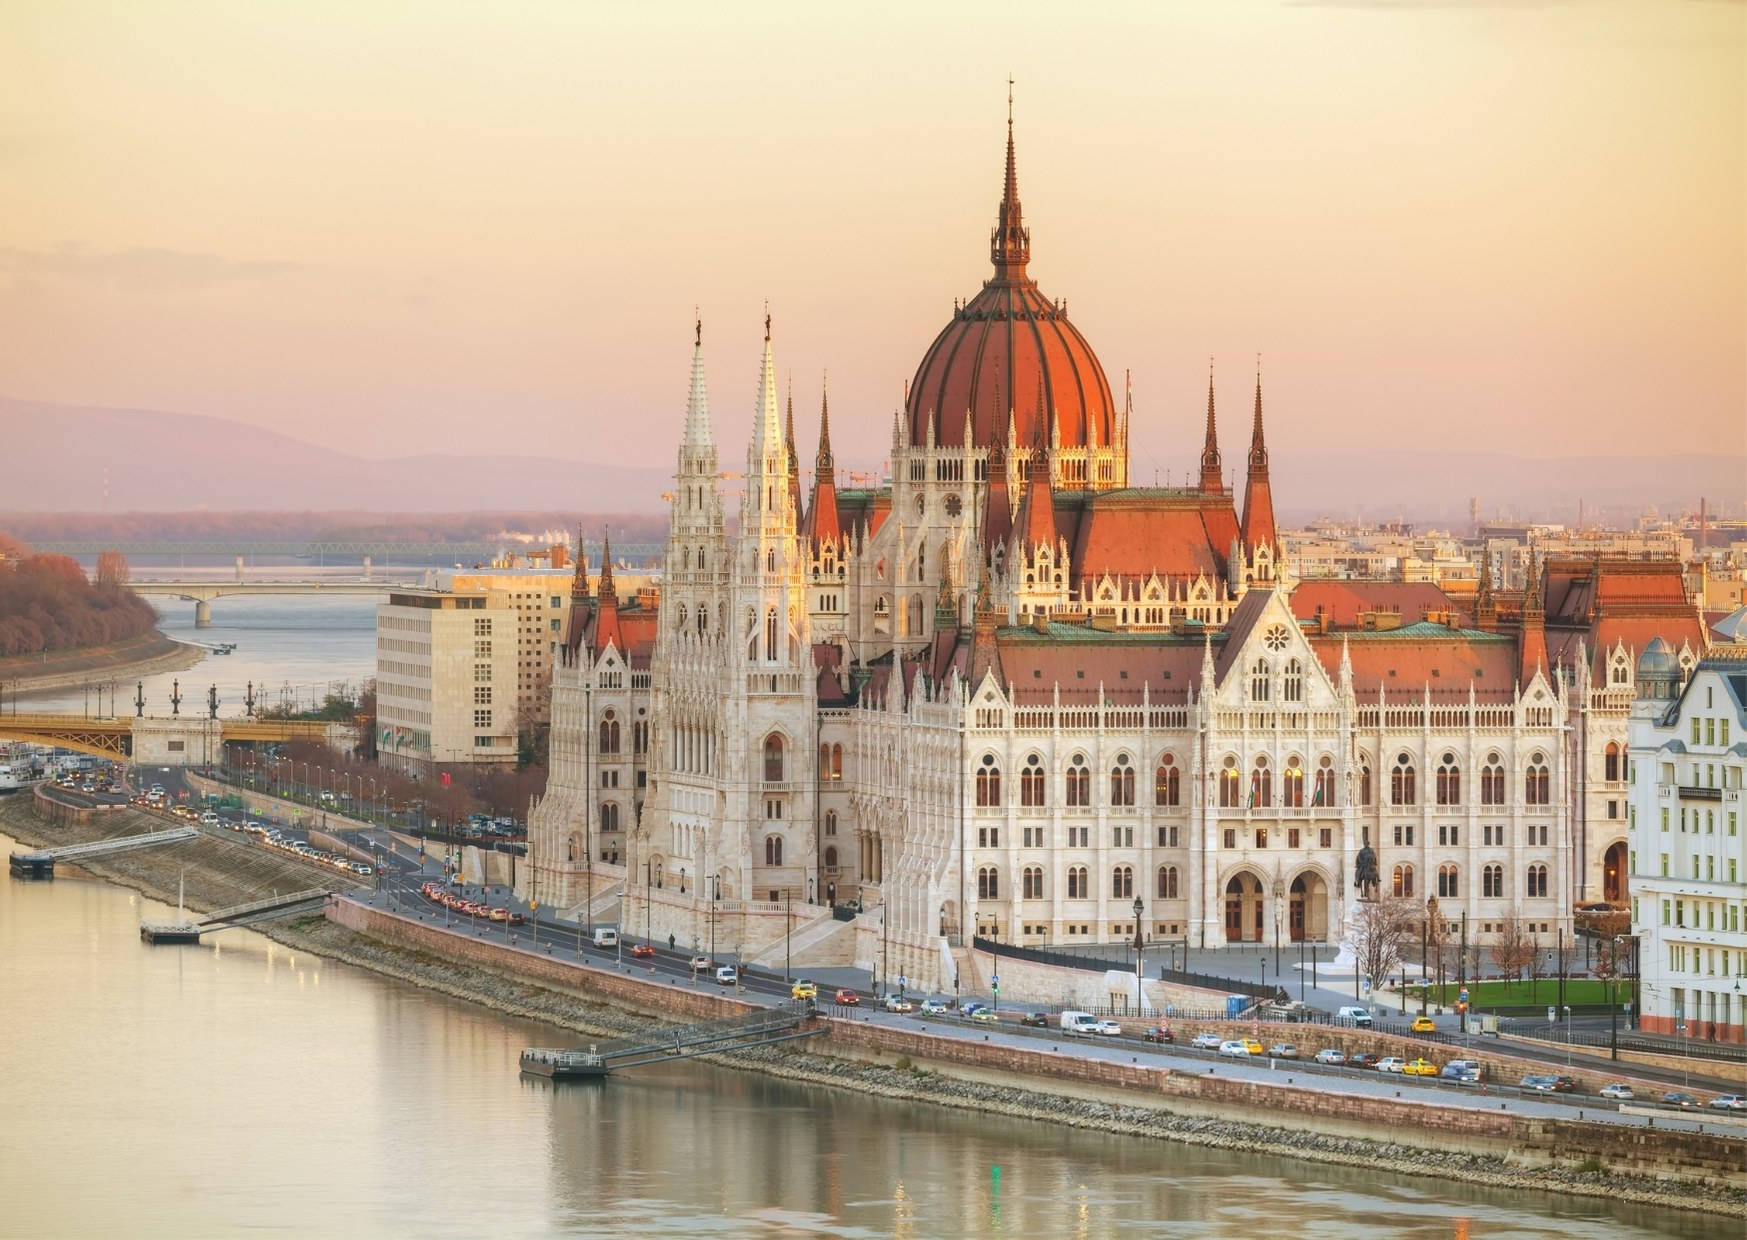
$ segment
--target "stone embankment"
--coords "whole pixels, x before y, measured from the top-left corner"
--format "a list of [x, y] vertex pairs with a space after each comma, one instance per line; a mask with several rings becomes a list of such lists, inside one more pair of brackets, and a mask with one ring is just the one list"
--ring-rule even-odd
[[[713, 1058], [720, 1064], [880, 1096], [1212, 1147], [1493, 1186], [1608, 1197], [1666, 1208], [1747, 1217], [1747, 1174], [1740, 1142], [1715, 1137], [1470, 1111], [1441, 1137], [1428, 1136], [1429, 1106], [1327, 1094], [1285, 1086], [967, 1042], [865, 1022], [833, 1022], [830, 1035], [803, 1047], [758, 1048]], [[600, 970], [582, 970], [413, 922], [407, 941], [392, 941], [385, 922], [404, 922], [343, 902], [357, 924], [375, 922], [369, 935], [317, 916], [255, 927], [278, 942], [509, 1014], [598, 1037], [645, 1033], [662, 1019], [691, 1020], [739, 1009], [727, 996]], [[173, 899], [178, 877], [186, 870], [190, 905], [207, 910], [272, 892], [312, 886], [313, 867], [226, 839], [205, 838], [165, 849], [120, 855], [89, 866], [93, 873], [158, 899]], [[31, 844], [53, 845], [144, 828], [131, 811], [61, 828], [42, 823], [24, 797], [0, 803], [0, 828]]]
[[207, 654], [201, 647], [181, 642], [155, 631], [133, 639], [104, 646], [0, 659], [0, 678], [23, 699], [100, 682], [106, 686], [161, 673], [186, 669], [198, 663]]

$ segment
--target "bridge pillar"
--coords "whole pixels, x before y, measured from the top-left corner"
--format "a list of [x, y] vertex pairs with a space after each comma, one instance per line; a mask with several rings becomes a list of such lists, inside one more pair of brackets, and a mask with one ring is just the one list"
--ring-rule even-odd
[[211, 609], [210, 600], [196, 600], [195, 625], [196, 629], [207, 629], [211, 627]]
[[363, 558], [363, 570], [362, 575], [364, 580], [369, 581], [372, 575], [372, 556], [366, 554]]
[[240, 582], [244, 580], [245, 575], [244, 564], [244, 555], [238, 554], [235, 558], [235, 566], [236, 580]]

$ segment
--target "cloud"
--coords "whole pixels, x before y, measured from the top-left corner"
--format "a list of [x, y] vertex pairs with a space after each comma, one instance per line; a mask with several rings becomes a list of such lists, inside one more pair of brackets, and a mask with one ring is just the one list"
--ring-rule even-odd
[[224, 283], [277, 277], [302, 270], [303, 263], [235, 259], [220, 255], [149, 247], [94, 252], [73, 244], [49, 250], [0, 247], [0, 275], [73, 280], [101, 284], [125, 290], [156, 293], [196, 291]]

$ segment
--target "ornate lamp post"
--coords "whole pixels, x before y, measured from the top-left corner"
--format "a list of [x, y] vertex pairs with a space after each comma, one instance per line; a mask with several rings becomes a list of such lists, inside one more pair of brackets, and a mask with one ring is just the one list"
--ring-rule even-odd
[[1138, 1014], [1144, 1010], [1142, 995], [1142, 954], [1144, 946], [1142, 919], [1144, 908], [1142, 897], [1138, 895], [1134, 898], [1133, 909], [1135, 920], [1135, 966], [1136, 988], [1136, 1009]]

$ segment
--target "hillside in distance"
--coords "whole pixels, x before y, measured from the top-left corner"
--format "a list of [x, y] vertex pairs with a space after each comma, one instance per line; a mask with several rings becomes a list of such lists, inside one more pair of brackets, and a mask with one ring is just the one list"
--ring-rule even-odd
[[125, 512], [338, 510], [404, 512], [550, 509], [601, 512], [657, 512], [672, 471], [531, 456], [483, 453], [476, 456], [433, 454], [383, 459], [361, 458], [231, 420], [159, 411], [67, 406], [0, 398], [0, 441], [5, 444], [6, 479], [0, 490], [0, 512]]
[[[669, 467], [616, 465], [529, 455], [439, 453], [383, 459], [357, 457], [236, 421], [181, 413], [57, 405], [0, 398], [0, 437], [6, 465], [0, 512], [25, 513], [455, 513], [551, 511], [624, 515], [664, 513], [662, 494], [672, 485]], [[1641, 457], [1594, 455], [1536, 458], [1489, 452], [1483, 443], [1464, 450], [1419, 450], [1397, 430], [1372, 446], [1343, 450], [1296, 436], [1288, 425], [1271, 447], [1274, 499], [1280, 519], [1290, 524], [1321, 517], [1403, 520], [1465, 531], [1471, 497], [1478, 499], [1481, 517], [1575, 523], [1581, 501], [1588, 520], [1627, 526], [1652, 505], [1665, 514], [1696, 511], [1701, 495], [1717, 516], [1747, 513], [1747, 455], [1716, 451]], [[1137, 435], [1130, 469], [1134, 485], [1181, 484], [1192, 459]], [[1236, 432], [1227, 432], [1226, 450], [1240, 494], [1243, 484]], [[803, 487], [811, 489], [811, 445], [802, 443]], [[724, 439], [723, 462], [737, 457], [732, 434]], [[672, 446], [655, 445], [652, 456], [665, 460]], [[840, 483], [851, 464], [839, 459]]]

